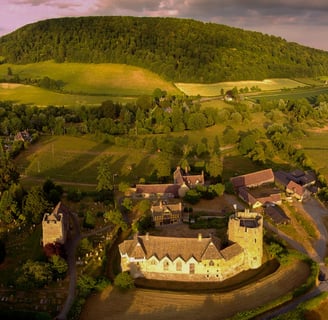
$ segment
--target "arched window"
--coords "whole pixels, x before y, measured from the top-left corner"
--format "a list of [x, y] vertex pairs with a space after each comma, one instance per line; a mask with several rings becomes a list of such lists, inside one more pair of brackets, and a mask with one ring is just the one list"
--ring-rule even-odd
[[182, 262], [181, 261], [177, 261], [176, 264], [176, 271], [182, 271]]
[[212, 266], [210, 267], [214, 266], [214, 261], [211, 260], [209, 263], [209, 266]]

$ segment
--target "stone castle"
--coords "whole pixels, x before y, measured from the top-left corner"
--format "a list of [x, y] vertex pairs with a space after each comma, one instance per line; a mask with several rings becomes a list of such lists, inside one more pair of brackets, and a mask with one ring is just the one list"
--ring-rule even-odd
[[46, 213], [43, 218], [42, 223], [42, 238], [43, 246], [46, 246], [48, 244], [56, 244], [54, 243], [63, 244], [66, 242], [67, 234], [69, 226], [69, 212], [68, 208], [64, 206], [60, 201], [51, 213]]
[[133, 278], [143, 277], [148, 279], [186, 281], [222, 281], [248, 269], [255, 269], [261, 266], [263, 253], [263, 219], [261, 215], [246, 210], [245, 212], [238, 212], [230, 216], [228, 226], [228, 233], [229, 245], [222, 249], [220, 239], [212, 236], [204, 238], [200, 233], [197, 238], [158, 237], [147, 234], [144, 236], [135, 236], [134, 239], [126, 240], [119, 245], [119, 249], [121, 257], [121, 265], [122, 271], [129, 271]]

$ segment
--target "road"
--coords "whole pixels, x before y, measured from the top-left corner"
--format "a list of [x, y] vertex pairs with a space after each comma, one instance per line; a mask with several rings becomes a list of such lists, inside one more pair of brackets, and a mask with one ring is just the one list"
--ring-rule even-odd
[[76, 263], [75, 254], [81, 238], [80, 228], [78, 216], [74, 213], [70, 213], [70, 217], [73, 223], [73, 227], [70, 233], [71, 238], [66, 241], [65, 247], [67, 256], [68, 270], [70, 282], [69, 280], [69, 289], [67, 297], [63, 307], [61, 311], [56, 318], [58, 320], [65, 320], [72, 305], [74, 301], [75, 297], [77, 277], [76, 268]]
[[[276, 233], [290, 245], [295, 249], [306, 254], [319, 264], [321, 272], [328, 276], [328, 268], [325, 266], [324, 261], [326, 255], [326, 251], [328, 236], [325, 226], [322, 222], [323, 217], [328, 217], [328, 209], [319, 201], [313, 198], [312, 198], [304, 202], [298, 202], [294, 203], [297, 209], [304, 212], [312, 219], [320, 234], [318, 239], [313, 247], [313, 251], [309, 252], [299, 243], [292, 239], [269, 223], [265, 223], [265, 227]], [[267, 320], [272, 319], [277, 316], [288, 312], [295, 309], [299, 304], [308, 300], [318, 295], [322, 292], [328, 292], [328, 280], [320, 281], [319, 285], [312, 290], [298, 298], [293, 300], [289, 303], [275, 310], [270, 311], [256, 318], [262, 320]]]
[[56, 318], [58, 320], [65, 320], [72, 305], [74, 301], [76, 294], [77, 275], [76, 268], [76, 251], [81, 239], [87, 237], [110, 230], [113, 226], [109, 225], [91, 231], [83, 234], [81, 234], [80, 227], [79, 219], [76, 213], [70, 213], [70, 218], [73, 223], [72, 230], [70, 231], [70, 235], [65, 245], [65, 250], [67, 255], [68, 271], [70, 281], [69, 282], [69, 288], [67, 297], [63, 307], [61, 311]]

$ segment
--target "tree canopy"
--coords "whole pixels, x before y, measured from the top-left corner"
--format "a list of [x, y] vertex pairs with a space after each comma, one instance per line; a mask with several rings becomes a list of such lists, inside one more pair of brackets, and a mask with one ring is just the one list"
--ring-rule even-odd
[[[295, 43], [289, 43], [282, 38], [244, 30], [214, 23], [206, 23], [189, 19], [114, 16], [86, 17], [50, 19], [27, 25], [10, 34], [0, 38], [0, 56], [4, 57], [2, 62], [15, 63], [30, 63], [49, 60], [60, 62], [107, 63], [121, 63], [143, 67], [159, 74], [170, 80], [189, 82], [214, 82], [230, 80], [240, 80], [323, 75], [328, 73], [328, 53], [320, 50], [305, 47]], [[41, 86], [58, 90], [64, 84], [58, 79], [51, 79], [46, 77], [38, 81]], [[158, 99], [164, 94], [157, 91], [153, 94]], [[14, 72], [10, 68], [8, 76]]]

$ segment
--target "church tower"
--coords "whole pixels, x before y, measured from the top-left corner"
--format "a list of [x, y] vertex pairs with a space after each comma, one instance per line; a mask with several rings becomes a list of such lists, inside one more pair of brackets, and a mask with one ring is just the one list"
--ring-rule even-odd
[[229, 217], [229, 221], [228, 228], [228, 237], [229, 241], [237, 243], [244, 249], [245, 255], [245, 264], [249, 266], [249, 268], [254, 269], [258, 268], [262, 265], [263, 249], [263, 217], [259, 214], [254, 212], [250, 212], [247, 208], [244, 212], [237, 212]]

